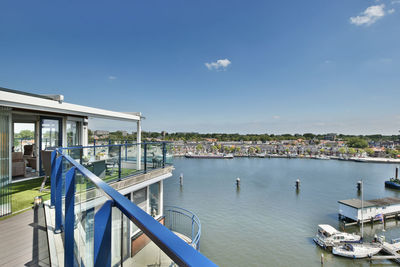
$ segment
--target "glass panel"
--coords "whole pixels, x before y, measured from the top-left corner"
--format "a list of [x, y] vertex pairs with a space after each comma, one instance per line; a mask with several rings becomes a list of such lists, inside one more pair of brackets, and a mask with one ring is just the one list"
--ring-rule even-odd
[[161, 168], [162, 166], [163, 157], [162, 150], [162, 144], [148, 144], [147, 147], [147, 167], [148, 169]]
[[[146, 212], [147, 212], [147, 187], [146, 187], [132, 193], [132, 202], [138, 206], [140, 208]], [[131, 228], [132, 234], [136, 232], [136, 231], [140, 229], [133, 224]]]
[[111, 236], [111, 266], [117, 267], [116, 266], [121, 266], [121, 262], [122, 248], [121, 249], [122, 242], [122, 214], [121, 212], [118, 208], [114, 207], [112, 209]]
[[76, 222], [74, 238], [75, 242], [75, 258], [79, 266], [94, 266], [94, 220], [95, 214], [102, 206], [107, 199], [100, 190], [95, 187], [93, 183], [79, 173], [78, 171], [76, 174], [76, 187], [75, 220]]
[[44, 150], [48, 147], [55, 147], [59, 146], [59, 122], [58, 120], [48, 119], [43, 119], [42, 122], [42, 134], [41, 138], [42, 140], [41, 149]]
[[149, 186], [149, 190], [150, 206], [150, 215], [154, 217], [160, 214], [160, 183], [158, 182], [159, 183], [155, 183]]
[[0, 107], [0, 217], [11, 213], [11, 208], [10, 175], [10, 135], [11, 121], [9, 109]]
[[69, 147], [76, 146], [80, 144], [79, 139], [79, 122], [73, 121], [67, 121], [67, 130], [66, 128], [67, 134], [67, 146]]
[[[124, 260], [123, 265], [126, 266], [177, 266], [151, 239], [141, 231], [139, 231], [131, 238], [131, 257]], [[164, 224], [164, 219], [160, 217], [159, 223]]]

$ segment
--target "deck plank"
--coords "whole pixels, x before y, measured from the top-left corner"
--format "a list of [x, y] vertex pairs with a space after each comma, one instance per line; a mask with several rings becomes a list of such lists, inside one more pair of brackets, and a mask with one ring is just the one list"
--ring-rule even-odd
[[46, 228], [43, 207], [36, 210], [30, 210], [7, 219], [0, 221], [0, 266], [50, 266], [48, 249]]

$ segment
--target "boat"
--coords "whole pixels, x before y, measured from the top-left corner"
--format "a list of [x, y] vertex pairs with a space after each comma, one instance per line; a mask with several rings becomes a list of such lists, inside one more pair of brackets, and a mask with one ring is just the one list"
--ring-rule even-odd
[[398, 167], [396, 167], [395, 176], [394, 178], [390, 178], [389, 180], [385, 181], [385, 187], [391, 188], [394, 189], [400, 189], [400, 180], [398, 178]]
[[187, 153], [185, 156], [187, 158], [192, 158], [209, 159], [233, 159], [234, 156], [231, 154], [216, 154], [218, 155], [212, 154], [205, 154], [199, 155]]
[[385, 187], [391, 188], [394, 189], [400, 189], [400, 181], [399, 179], [391, 178], [390, 180], [386, 181], [385, 182]]
[[329, 160], [330, 158], [330, 157], [323, 155], [318, 155], [317, 157], [316, 155], [314, 159], [325, 160]]
[[359, 235], [347, 233], [345, 232], [340, 232], [330, 225], [325, 224], [321, 224], [319, 225], [318, 226], [318, 230], [316, 235], [313, 239], [316, 244], [325, 249], [330, 250], [335, 246], [339, 245], [345, 242], [351, 242], [353, 243], [360, 242], [361, 238]]
[[333, 247], [332, 252], [334, 255], [356, 259], [370, 257], [380, 252], [382, 248], [380, 243], [346, 243], [345, 244], [338, 246]]
[[363, 204], [363, 182], [361, 179], [361, 188], [360, 186], [361, 192], [361, 242], [357, 243], [347, 243], [340, 245], [332, 247], [332, 252], [334, 255], [351, 258], [356, 259], [370, 257], [378, 253], [382, 249], [382, 245], [379, 243], [362, 243], [363, 237], [363, 232], [364, 228], [363, 225], [363, 209], [364, 211]]

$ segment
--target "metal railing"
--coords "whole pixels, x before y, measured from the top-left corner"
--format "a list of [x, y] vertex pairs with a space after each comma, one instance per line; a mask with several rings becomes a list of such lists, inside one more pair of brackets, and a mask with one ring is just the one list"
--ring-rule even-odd
[[201, 224], [199, 218], [195, 214], [188, 210], [179, 207], [173, 206], [164, 206], [165, 226], [172, 231], [182, 234], [190, 238], [190, 244], [199, 251], [200, 249]]
[[152, 169], [163, 168], [168, 165], [171, 165], [173, 156], [172, 155], [170, 142], [155, 142], [133, 143], [113, 144], [110, 142], [109, 144], [84, 146], [79, 146], [60, 148], [58, 149], [64, 153], [67, 154], [98, 176], [108, 182], [124, 179], [135, 174], [144, 173]]
[[[139, 228], [167, 259], [180, 266], [216, 266], [215, 264], [144, 211], [66, 153], [64, 148], [58, 148], [52, 152], [51, 197], [51, 204], [55, 209], [55, 234], [64, 231], [64, 266], [118, 266], [127, 260], [122, 254], [124, 249], [123, 244], [128, 235], [127, 242], [131, 242], [128, 232], [129, 222], [131, 222]], [[120, 243], [121, 249], [114, 250]], [[198, 242], [195, 236], [194, 241]]]

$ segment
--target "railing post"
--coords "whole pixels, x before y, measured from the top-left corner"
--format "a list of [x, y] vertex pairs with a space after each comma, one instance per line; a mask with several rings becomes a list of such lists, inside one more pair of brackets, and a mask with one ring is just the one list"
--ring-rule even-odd
[[75, 196], [75, 173], [76, 167], [72, 167], [66, 174], [66, 181], [65, 186], [66, 184], [65, 201], [65, 211], [64, 242], [65, 246], [64, 259], [64, 266], [69, 267], [74, 267], [74, 234], [75, 216], [74, 212]]
[[51, 154], [51, 175], [50, 179], [51, 185], [51, 208], [54, 208], [55, 204], [56, 185], [56, 164], [57, 152], [55, 149]]
[[61, 233], [62, 231], [62, 167], [63, 157], [61, 156], [56, 159], [56, 173], [55, 178], [56, 176], [55, 189], [55, 228], [54, 232], [57, 233]]
[[94, 219], [94, 267], [100, 267], [104, 266], [107, 267], [111, 266], [111, 221], [112, 201], [108, 199], [103, 205], [97, 212]]
[[96, 139], [94, 139], [94, 147], [93, 145], [94, 152], [93, 153], [95, 154], [93, 155], [95, 159], [96, 157]]
[[166, 157], [166, 144], [164, 141], [162, 144], [162, 152], [163, 160], [162, 165], [163, 169], [165, 167]]
[[147, 145], [148, 144], [144, 143], [144, 173], [148, 172], [147, 171]]
[[128, 159], [127, 155], [128, 151], [128, 142], [129, 141], [125, 140], [125, 161], [129, 160]]
[[192, 215], [192, 230], [191, 239], [193, 243], [194, 233], [194, 215]]
[[118, 177], [120, 181], [121, 178], [121, 153], [122, 145], [119, 145], [119, 152], [118, 167]]

